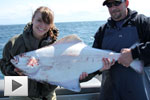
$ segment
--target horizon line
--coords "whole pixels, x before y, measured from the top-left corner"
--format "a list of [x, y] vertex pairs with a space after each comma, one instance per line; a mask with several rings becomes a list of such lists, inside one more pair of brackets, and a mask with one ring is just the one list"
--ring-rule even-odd
[[[88, 20], [85, 20], [85, 21], [58, 21], [58, 22], [56, 21], [56, 22], [54, 22], [56, 25], [57, 23], [72, 23], [72, 22], [75, 23], [75, 22], [97, 22], [100, 21], [100, 22], [105, 22], [105, 20], [90, 20], [88, 21]], [[0, 24], [0, 26], [5, 26], [5, 25], [25, 25], [29, 22], [26, 23], [21, 23], [20, 24], [18, 23], [18, 24]], [[30, 21], [29, 21], [30, 22]]]

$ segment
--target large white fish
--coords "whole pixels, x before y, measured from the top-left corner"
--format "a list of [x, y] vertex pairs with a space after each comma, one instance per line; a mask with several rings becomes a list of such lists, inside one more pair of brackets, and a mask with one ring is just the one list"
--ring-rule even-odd
[[[114, 53], [109, 51], [97, 49], [88, 46], [83, 42], [80, 39], [80, 38], [75, 35], [69, 35], [59, 40], [55, 43], [49, 46], [44, 47], [40, 49], [21, 54], [14, 57], [11, 61], [13, 65], [14, 65], [21, 70], [25, 72], [25, 74], [29, 76], [29, 78], [34, 79], [38, 81], [43, 81], [47, 82], [51, 84], [58, 85], [67, 89], [78, 92], [80, 91], [79, 77], [82, 73], [83, 72], [91, 73], [96, 71], [102, 68], [103, 66], [102, 58], [104, 57], [117, 60], [120, 54], [121, 53]], [[132, 62], [131, 67], [136, 71], [140, 73], [142, 73], [142, 66], [141, 62], [137, 60]]]

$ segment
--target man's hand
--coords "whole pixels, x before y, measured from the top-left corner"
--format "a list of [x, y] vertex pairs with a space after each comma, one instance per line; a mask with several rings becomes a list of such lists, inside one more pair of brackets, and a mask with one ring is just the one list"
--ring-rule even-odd
[[129, 67], [131, 63], [133, 60], [131, 52], [131, 49], [126, 48], [121, 50], [121, 54], [119, 58], [118, 59], [118, 63], [121, 64], [126, 67]]
[[88, 73], [84, 72], [82, 72], [82, 74], [80, 76], [80, 80], [82, 80], [86, 78], [87, 76], [88, 78]]
[[[102, 71], [110, 69], [113, 64], [114, 66], [115, 61], [114, 58], [112, 62], [109, 60], [111, 59], [105, 58], [102, 59], [103, 63], [103, 68], [100, 70], [98, 71]], [[88, 73], [84, 72], [80, 75], [80, 80], [82, 80], [86, 78], [87, 76], [88, 78]]]

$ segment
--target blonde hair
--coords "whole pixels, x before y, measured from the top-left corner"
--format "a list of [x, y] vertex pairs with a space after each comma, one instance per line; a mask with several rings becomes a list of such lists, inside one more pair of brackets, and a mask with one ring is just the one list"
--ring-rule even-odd
[[34, 13], [32, 17], [32, 21], [33, 20], [37, 12], [40, 12], [41, 14], [42, 20], [45, 22], [43, 23], [50, 24], [50, 28], [48, 32], [48, 34], [52, 40], [56, 41], [58, 34], [59, 34], [57, 28], [55, 27], [54, 20], [54, 14], [52, 10], [47, 7], [43, 6], [42, 6], [38, 8], [37, 8]]

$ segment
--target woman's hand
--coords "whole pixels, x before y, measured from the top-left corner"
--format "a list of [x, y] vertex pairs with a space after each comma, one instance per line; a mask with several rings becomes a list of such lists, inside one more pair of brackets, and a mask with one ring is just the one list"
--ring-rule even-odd
[[104, 58], [102, 59], [104, 67], [103, 65], [103, 68], [99, 71], [102, 71], [107, 70], [111, 68], [111, 66], [115, 64], [115, 60], [113, 59], [111, 62], [110, 59], [106, 58]]
[[17, 68], [15, 68], [14, 71], [21, 76], [25, 76], [22, 71]]

